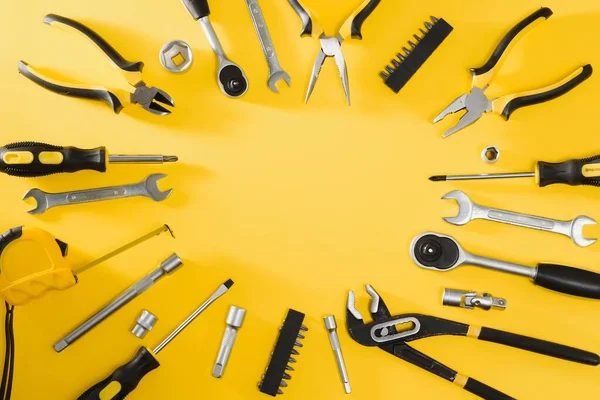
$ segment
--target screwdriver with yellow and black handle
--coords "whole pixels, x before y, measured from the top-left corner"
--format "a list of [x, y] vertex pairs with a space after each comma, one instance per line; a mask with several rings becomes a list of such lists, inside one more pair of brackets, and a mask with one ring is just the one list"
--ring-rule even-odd
[[82, 149], [74, 147], [65, 147], [36, 142], [19, 142], [6, 145], [0, 148], [0, 171], [9, 175], [19, 177], [37, 177], [63, 173], [71, 173], [86, 170], [92, 170], [100, 172], [106, 172], [108, 163], [114, 163], [127, 164], [131, 163], [140, 164], [159, 164], [179, 161], [176, 156], [151, 155], [109, 155], [104, 146], [92, 149]]
[[517, 178], [529, 178], [534, 177], [538, 186], [543, 187], [555, 184], [564, 184], [574, 186], [578, 186], [582, 185], [600, 187], [600, 154], [592, 157], [581, 159], [574, 159], [559, 163], [538, 162], [535, 172], [524, 172], [500, 174], [460, 175], [443, 175], [433, 176], [428, 179], [435, 182], [442, 181], [475, 180]]

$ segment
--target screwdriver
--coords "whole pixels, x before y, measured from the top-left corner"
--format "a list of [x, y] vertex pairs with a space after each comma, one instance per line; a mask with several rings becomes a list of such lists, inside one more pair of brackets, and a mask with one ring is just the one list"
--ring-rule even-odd
[[118, 368], [108, 377], [90, 388], [79, 397], [78, 400], [122, 400], [134, 390], [145, 375], [160, 366], [160, 364], [153, 355], [157, 355], [197, 317], [215, 301], [226, 293], [234, 283], [230, 278], [224, 283], [197, 309], [169, 335], [151, 352], [145, 347], [141, 347], [136, 354], [133, 359], [126, 364]]
[[151, 155], [108, 155], [105, 147], [100, 147], [93, 149], [82, 149], [74, 147], [65, 147], [36, 142], [20, 142], [9, 144], [0, 148], [0, 171], [12, 176], [21, 177], [38, 177], [61, 173], [71, 173], [86, 170], [92, 170], [106, 173], [107, 163], [114, 163], [127, 164], [131, 163], [144, 164], [159, 164], [179, 161], [176, 156]]
[[534, 177], [538, 186], [543, 187], [555, 184], [565, 184], [573, 186], [583, 185], [600, 187], [600, 154], [592, 157], [581, 159], [574, 159], [559, 163], [538, 162], [535, 172], [527, 172], [496, 174], [466, 175], [440, 175], [431, 177], [428, 179], [435, 182], [442, 181], [472, 180], [495, 179], [520, 178], [529, 178]]

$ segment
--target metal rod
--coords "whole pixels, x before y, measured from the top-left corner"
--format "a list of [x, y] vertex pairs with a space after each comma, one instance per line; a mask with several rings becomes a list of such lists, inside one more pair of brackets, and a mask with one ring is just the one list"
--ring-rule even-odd
[[109, 155], [108, 160], [109, 163], [122, 164], [128, 164], [132, 163], [141, 164], [157, 164], [177, 162], [178, 158], [177, 156], [153, 155]]
[[227, 292], [234, 282], [230, 279], [219, 287], [211, 296], [182, 323], [168, 336], [152, 351], [156, 355], [176, 337], [197, 317], [216, 300]]
[[210, 21], [208, 15], [199, 19], [199, 23], [200, 23], [208, 39], [209, 43], [220, 61], [227, 58], [224, 50], [218, 38]]
[[534, 172], [521, 172], [519, 173], [493, 174], [468, 175], [456, 175], [446, 176], [445, 180], [449, 181], [460, 180], [473, 180], [496, 179], [523, 178], [529, 178], [537, 176]]
[[527, 277], [531, 279], [535, 278], [537, 274], [537, 268], [493, 259], [468, 253], [464, 262], [464, 264], [468, 264], [485, 268], [508, 273]]
[[155, 270], [143, 278], [127, 290], [116, 299], [95, 314], [54, 345], [54, 351], [60, 352], [92, 329], [111, 315], [152, 286], [163, 277], [177, 270], [183, 263], [177, 255], [174, 254], [161, 263], [160, 267]]

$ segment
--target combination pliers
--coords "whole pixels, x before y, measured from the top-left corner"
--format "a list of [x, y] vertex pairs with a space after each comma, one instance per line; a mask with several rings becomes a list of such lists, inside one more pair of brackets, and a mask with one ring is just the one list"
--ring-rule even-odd
[[[97, 46], [107, 57], [111, 64], [121, 71], [128, 84], [129, 103], [137, 104], [146, 110], [157, 115], [167, 115], [172, 112], [159, 103], [174, 107], [174, 100], [164, 91], [154, 87], [148, 87], [142, 79], [141, 73], [144, 66], [144, 62], [130, 62], [123, 58], [113, 47], [94, 31], [82, 24], [71, 19], [53, 14], [45, 15], [43, 22], [49, 25], [58, 27], [68, 31], [78, 33], [84, 36]], [[58, 94], [92, 100], [102, 101], [107, 104], [118, 114], [123, 108], [123, 104], [117, 95], [103, 87], [97, 86], [73, 84], [61, 82], [45, 77], [34, 69], [26, 62], [20, 61], [18, 68], [21, 74], [42, 87]]]
[[492, 112], [502, 115], [507, 121], [515, 110], [527, 106], [538, 104], [552, 100], [565, 94], [573, 89], [586, 80], [592, 75], [593, 69], [590, 64], [581, 67], [559, 82], [541, 89], [527, 91], [522, 93], [506, 95], [492, 100], [484, 93], [500, 68], [508, 49], [520, 38], [541, 22], [549, 18], [554, 13], [548, 8], [541, 8], [512, 28], [500, 42], [490, 58], [482, 67], [470, 69], [473, 75], [472, 88], [470, 92], [457, 98], [436, 117], [433, 122], [436, 123], [442, 120], [449, 114], [458, 112], [466, 109], [468, 111], [461, 118], [458, 124], [445, 132], [442, 136], [445, 138], [475, 123], [485, 113]]
[[354, 340], [364, 346], [379, 348], [414, 365], [456, 384], [469, 392], [488, 400], [508, 400], [514, 398], [470, 377], [465, 376], [411, 347], [407, 343], [424, 338], [443, 335], [466, 336], [489, 342], [496, 343], [569, 361], [595, 366], [600, 365], [600, 356], [594, 353], [538, 339], [489, 328], [465, 324], [422, 314], [407, 314], [392, 316], [383, 300], [371, 286], [367, 284], [366, 289], [371, 297], [369, 310], [374, 321], [366, 325], [360, 312], [356, 309], [354, 293], [350, 290], [347, 301], [346, 320], [348, 332]]
[[362, 34], [361, 29], [363, 24], [382, 0], [365, 0], [361, 5], [346, 21], [334, 36], [327, 36], [316, 20], [308, 10], [300, 4], [298, 0], [288, 0], [290, 4], [299, 16], [302, 21], [302, 28], [301, 37], [310, 36], [320, 41], [320, 50], [317, 56], [312, 72], [306, 96], [305, 103], [309, 100], [314, 88], [325, 59], [331, 57], [335, 59], [348, 104], [351, 105], [347, 67], [341, 47], [344, 40], [349, 37], [353, 39], [362, 39]]

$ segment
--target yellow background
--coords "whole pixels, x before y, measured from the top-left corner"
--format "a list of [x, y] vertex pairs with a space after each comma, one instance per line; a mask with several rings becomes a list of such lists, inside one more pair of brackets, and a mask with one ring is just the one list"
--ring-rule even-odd
[[[282, 65], [292, 77], [292, 88], [275, 95], [266, 87], [267, 67], [244, 1], [211, 1], [212, 21], [229, 57], [242, 66], [250, 80], [250, 91], [237, 101], [222, 95], [215, 82], [215, 58], [200, 27], [177, 1], [116, 1], [6, 1], [3, 8], [0, 112], [3, 142], [33, 140], [84, 147], [106, 146], [113, 153], [158, 153], [179, 155], [180, 163], [160, 166], [111, 166], [107, 175], [91, 172], [27, 180], [0, 176], [2, 231], [21, 224], [42, 227], [71, 245], [69, 260], [76, 267], [167, 222], [175, 229], [177, 240], [161, 236], [81, 276], [76, 288], [51, 294], [16, 310], [17, 356], [13, 399], [68, 399], [76, 396], [131, 358], [141, 344], [153, 348], [228, 277], [237, 284], [159, 355], [162, 367], [148, 375], [130, 399], [263, 399], [255, 386], [265, 368], [281, 321], [290, 307], [307, 313], [308, 334], [285, 399], [343, 399], [344, 393], [321, 317], [335, 313], [355, 399], [382, 399], [387, 397], [465, 399], [473, 397], [459, 388], [375, 348], [365, 348], [352, 341], [344, 328], [346, 291], [356, 290], [358, 308], [367, 317], [367, 282], [379, 290], [393, 313], [418, 312], [520, 333], [599, 352], [598, 302], [561, 295], [537, 288], [525, 279], [467, 266], [445, 274], [418, 269], [410, 260], [407, 247], [415, 235], [431, 230], [455, 236], [468, 251], [531, 265], [544, 260], [598, 270], [599, 245], [580, 249], [564, 237], [480, 221], [458, 228], [442, 222], [442, 215], [452, 215], [454, 206], [439, 199], [449, 190], [462, 189], [481, 204], [562, 219], [583, 215], [598, 218], [598, 189], [555, 186], [539, 190], [531, 180], [431, 184], [426, 178], [432, 174], [531, 171], [537, 160], [557, 161], [596, 154], [599, 81], [597, 75], [557, 101], [517, 111], [509, 123], [488, 114], [474, 126], [442, 141], [441, 135], [456, 119], [434, 126], [429, 121], [450, 101], [470, 88], [469, 68], [483, 65], [502, 36], [516, 23], [544, 4], [556, 13], [516, 45], [488, 93], [493, 96], [552, 84], [586, 63], [600, 65], [599, 39], [600, 3], [589, 0], [567, 0], [482, 2], [478, 0], [409, 2], [384, 0], [364, 25], [364, 41], [347, 41], [343, 48], [349, 72], [353, 107], [347, 107], [334, 63], [328, 59], [309, 105], [302, 104], [318, 45], [313, 39], [300, 39], [300, 21], [286, 0], [260, 0]], [[464, 338], [442, 337], [413, 342], [416, 348], [458, 370], [521, 399], [591, 398], [600, 388], [598, 369]], [[128, 59], [145, 61], [145, 81], [170, 93], [178, 104], [172, 117], [156, 117], [133, 105], [117, 116], [106, 105], [53, 95], [17, 74], [17, 63], [21, 58], [54, 77], [115, 87], [123, 82], [98, 51], [82, 39], [41, 23], [44, 15], [51, 12], [77, 19], [99, 32]], [[176, 188], [171, 198], [160, 204], [142, 198], [54, 209], [41, 216], [29, 216], [21, 195], [33, 187], [55, 192], [135, 182], [156, 171], [170, 174], [163, 186]], [[456, 29], [398, 96], [382, 85], [378, 72], [431, 15], [446, 18]], [[185, 259], [185, 266], [125, 307], [62, 353], [51, 350], [57, 340], [175, 251]], [[506, 312], [442, 308], [440, 298], [443, 287], [488, 291], [509, 300]], [[230, 304], [246, 307], [249, 312], [222, 380], [210, 377]], [[185, 75], [169, 74], [158, 63], [159, 48], [171, 39], [184, 39], [194, 48], [195, 66]], [[361, 1], [304, 1], [331, 34]], [[128, 331], [143, 307], [158, 315], [159, 323], [142, 343]], [[501, 150], [501, 160], [491, 167], [480, 160], [481, 149], [494, 144]]]

